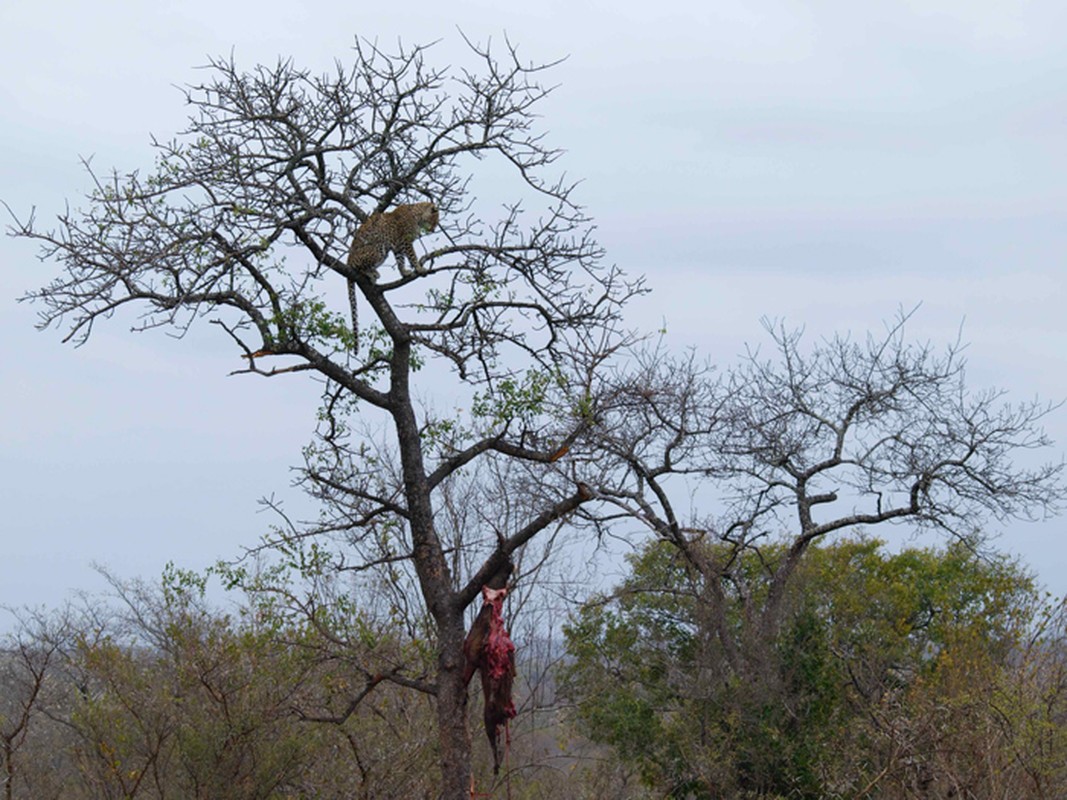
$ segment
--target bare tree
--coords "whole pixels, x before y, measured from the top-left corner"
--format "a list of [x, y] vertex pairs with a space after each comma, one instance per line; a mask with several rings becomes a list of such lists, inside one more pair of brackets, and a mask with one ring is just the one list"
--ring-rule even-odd
[[[277, 546], [291, 550], [329, 533], [357, 547], [332, 565], [339, 568], [378, 552], [378, 565], [409, 564], [437, 645], [434, 674], [412, 676], [397, 668], [367, 680], [392, 680], [436, 697], [443, 797], [457, 800], [470, 792], [470, 752], [462, 658], [465, 609], [519, 548], [593, 496], [552, 465], [590, 422], [580, 407], [593, 369], [627, 337], [618, 328], [621, 305], [642, 288], [602, 262], [590, 222], [573, 199], [573, 185], [547, 174], [559, 155], [535, 128], [535, 107], [550, 91], [538, 82], [545, 65], [524, 65], [509, 42], [503, 59], [468, 41], [471, 66], [451, 71], [429, 67], [422, 46], [388, 53], [369, 43], [356, 44], [353, 64], [318, 77], [284, 62], [243, 74], [232, 60], [212, 60], [208, 80], [185, 91], [193, 112], [188, 128], [172, 142], [154, 142], [159, 157], [152, 173], [98, 175], [84, 211], [66, 211], [53, 231], [17, 219], [13, 234], [41, 242], [44, 258], [63, 264], [62, 275], [28, 297], [43, 306], [41, 326], [66, 325], [66, 340], [85, 343], [97, 322], [132, 307], [140, 314], [134, 330], [162, 327], [183, 334], [196, 319], [206, 318], [228, 336], [245, 362], [237, 372], [269, 376], [310, 371], [325, 382], [320, 432], [308, 455], [305, 477], [314, 492], [338, 500], [328, 525], [281, 527]], [[525, 461], [545, 474], [521, 524], [492, 536], [474, 563], [466, 562], [441, 540], [435, 502], [443, 486], [476, 459]], [[430, 248], [412, 274], [383, 274], [350, 266], [344, 257], [357, 227], [376, 211], [431, 200], [441, 212], [439, 233], [421, 240]], [[420, 396], [425, 390], [450, 410], [440, 417]], [[357, 336], [354, 301], [370, 314]], [[476, 199], [509, 193], [492, 207]], [[351, 321], [346, 286], [354, 289]]]
[[[639, 519], [658, 536], [676, 545], [702, 577], [701, 600], [707, 636], [732, 674], [747, 678], [764, 675], [773, 663], [769, 650], [779, 631], [787, 588], [810, 545], [834, 533], [896, 523], [937, 530], [978, 545], [988, 522], [1040, 517], [1057, 511], [1063, 500], [1062, 463], [1038, 464], [1030, 452], [1050, 445], [1039, 423], [1055, 406], [1036, 402], [1008, 405], [1000, 391], [973, 392], [967, 388], [958, 344], [939, 352], [931, 346], [910, 344], [905, 337], [905, 313], [881, 336], [858, 341], [839, 336], [807, 348], [800, 333], [764, 323], [775, 345], [772, 358], [753, 350], [739, 366], [719, 374], [690, 357], [677, 359], [657, 350], [640, 355], [634, 368], [612, 379], [594, 413], [599, 424], [591, 429], [601, 470], [605, 468], [605, 450], [614, 454], [616, 469], [588, 482], [627, 517]], [[744, 574], [740, 555], [754, 551], [763, 569], [758, 577]]]
[[62, 650], [69, 635], [66, 620], [61, 617], [54, 620], [39, 612], [26, 610], [16, 613], [16, 630], [5, 638], [0, 646], [0, 745], [3, 755], [3, 797], [8, 800], [14, 799], [16, 782], [20, 779], [26, 783], [18, 767], [19, 753], [31, 734], [36, 719], [45, 713], [58, 664], [63, 658]]

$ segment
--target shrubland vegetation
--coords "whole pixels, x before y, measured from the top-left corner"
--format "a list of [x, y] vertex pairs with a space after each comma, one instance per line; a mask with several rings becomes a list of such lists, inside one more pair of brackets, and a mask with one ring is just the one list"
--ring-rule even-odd
[[[589, 600], [566, 632], [569, 661], [562, 669], [565, 694], [574, 698], [577, 727], [587, 736], [610, 747], [621, 768], [629, 768], [662, 797], [1052, 797], [1063, 791], [1067, 677], [1062, 608], [1047, 602], [1021, 567], [1000, 557], [982, 558], [961, 542], [940, 550], [908, 549], [892, 554], [877, 540], [847, 539], [811, 551], [788, 591], [782, 625], [757, 681], [732, 677], [720, 650], [703, 634], [701, 621], [707, 614], [700, 576], [668, 545], [653, 542], [631, 560], [632, 574], [609, 595]], [[745, 554], [738, 568], [758, 593], [768, 591], [765, 566], [754, 554]], [[740, 603], [730, 611], [729, 627], [741, 635]]]
[[[476, 745], [475, 772], [501, 797], [509, 781], [513, 798], [922, 797], [1058, 798], [1067, 787], [1067, 618], [1020, 565], [1003, 557], [982, 557], [960, 541], [938, 549], [889, 550], [875, 539], [848, 538], [810, 550], [784, 602], [783, 623], [759, 682], [733, 679], [716, 646], [702, 632], [705, 599], [700, 576], [670, 544], [651, 540], [629, 559], [630, 573], [620, 585], [586, 600], [565, 628], [565, 652], [532, 638], [520, 642], [518, 705], [503, 781], [491, 784], [488, 746]], [[340, 649], [312, 626], [285, 625], [248, 597], [230, 616], [206, 604], [197, 576], [170, 572], [160, 584], [115, 582], [111, 598], [84, 599], [55, 612], [23, 613], [0, 653], [0, 735], [4, 744], [5, 798], [417, 798], [437, 796], [435, 715], [430, 698], [367, 675], [366, 664], [432, 663], [432, 644], [352, 618], [364, 645]], [[738, 568], [766, 591], [765, 564], [748, 553]]]

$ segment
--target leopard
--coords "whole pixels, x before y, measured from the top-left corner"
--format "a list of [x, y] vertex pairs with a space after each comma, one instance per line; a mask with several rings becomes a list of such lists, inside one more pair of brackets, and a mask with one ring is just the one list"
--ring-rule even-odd
[[[384, 263], [390, 251], [395, 255], [399, 272], [404, 277], [410, 276], [413, 270], [423, 275], [427, 271], [416, 255], [413, 244], [415, 239], [434, 230], [439, 222], [439, 214], [436, 204], [432, 202], [421, 202], [401, 205], [390, 211], [373, 213], [357, 230], [350, 249], [347, 264], [351, 268], [369, 272], [376, 281], [378, 276], [377, 267]], [[405, 260], [410, 265], [411, 269], [405, 269]]]
[[[399, 205], [390, 211], [372, 213], [357, 229], [348, 254], [347, 265], [350, 269], [367, 273], [373, 282], [379, 279], [378, 267], [384, 262], [391, 251], [395, 256], [398, 270], [403, 278], [411, 277], [412, 273], [425, 274], [427, 270], [418, 258], [413, 245], [415, 239], [434, 230], [439, 222], [438, 208], [433, 201]], [[354, 347], [358, 348], [358, 324], [356, 283], [350, 276], [348, 280], [348, 290]], [[410, 264], [410, 269], [405, 269], [405, 260]]]

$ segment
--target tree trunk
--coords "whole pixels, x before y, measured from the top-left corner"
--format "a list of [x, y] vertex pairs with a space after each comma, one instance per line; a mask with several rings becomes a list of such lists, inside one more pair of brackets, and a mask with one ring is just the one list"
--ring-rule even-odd
[[441, 800], [470, 800], [472, 746], [467, 720], [467, 689], [463, 681], [464, 662], [462, 648], [464, 634], [462, 613], [451, 615], [455, 618], [440, 630], [438, 665], [437, 705], [440, 748], [440, 767], [442, 779]]
[[408, 516], [414, 548], [414, 562], [424, 600], [436, 623], [438, 636], [437, 706], [441, 784], [440, 800], [470, 800], [471, 743], [467, 720], [467, 693], [463, 678], [464, 667], [463, 642], [465, 637], [463, 608], [457, 606], [451, 586], [452, 582], [441, 546], [434, 529], [434, 517], [424, 463], [421, 437], [411, 400], [409, 387], [411, 351], [409, 333], [394, 320], [386, 321], [385, 310], [378, 311], [387, 328], [393, 327], [394, 352], [392, 359], [391, 407], [400, 451]]
[[5, 738], [4, 742], [5, 794], [6, 800], [12, 800], [13, 796], [14, 773], [13, 754], [13, 749], [11, 741]]

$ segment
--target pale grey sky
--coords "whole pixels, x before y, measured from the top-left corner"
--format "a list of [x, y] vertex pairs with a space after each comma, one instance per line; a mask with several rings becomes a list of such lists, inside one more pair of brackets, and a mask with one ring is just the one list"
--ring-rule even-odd
[[[631, 273], [646, 273], [655, 292], [632, 308], [633, 324], [653, 328], [663, 319], [676, 346], [694, 345], [722, 364], [762, 338], [759, 317], [783, 318], [816, 334], [877, 329], [900, 308], [924, 304], [910, 327], [913, 338], [949, 341], [963, 322], [974, 387], [1002, 386], [1017, 400], [1067, 398], [1065, 300], [1067, 281], [1067, 4], [1053, 0], [907, 0], [575, 2], [424, 2], [366, 4], [346, 2], [173, 2], [41, 0], [0, 7], [0, 198], [24, 215], [32, 205], [46, 221], [88, 189], [78, 156], [92, 156], [98, 169], [151, 167], [150, 132], [164, 139], [182, 127], [187, 111], [176, 85], [195, 82], [207, 55], [233, 54], [245, 68], [283, 56], [316, 71], [348, 57], [354, 36], [411, 44], [442, 40], [430, 57], [451, 64], [461, 50], [457, 27], [476, 40], [508, 35], [526, 58], [538, 61], [570, 56], [549, 78], [561, 86], [541, 109], [552, 143], [568, 149], [562, 168], [586, 181], [578, 191], [612, 260]], [[0, 321], [4, 392], [0, 393], [0, 604], [59, 603], [72, 588], [100, 588], [89, 562], [102, 562], [124, 576], [155, 577], [167, 560], [198, 568], [256, 541], [270, 520], [257, 512], [256, 498], [274, 492], [301, 508], [288, 475], [313, 427], [318, 386], [297, 375], [286, 381], [226, 376], [235, 365], [231, 347], [206, 326], [181, 343], [159, 334], [131, 336], [122, 324], [102, 325], [79, 351], [33, 329], [35, 310], [13, 299], [51, 276], [27, 242], [0, 242]], [[1005, 530], [1000, 547], [1021, 554], [1057, 594], [1067, 591], [1067, 520]], [[1067, 409], [1047, 420], [1061, 454], [1067, 441]]]

